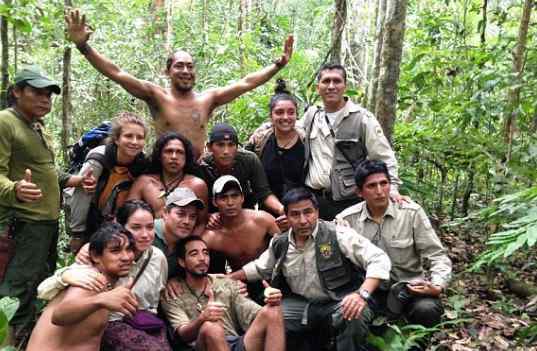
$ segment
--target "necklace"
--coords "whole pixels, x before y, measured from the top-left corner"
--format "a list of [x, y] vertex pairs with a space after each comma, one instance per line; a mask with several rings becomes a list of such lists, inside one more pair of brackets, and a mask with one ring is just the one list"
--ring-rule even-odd
[[164, 190], [160, 195], [161, 198], [165, 198], [178, 187], [181, 182], [184, 178], [184, 174], [180, 174], [180, 175], [173, 179], [167, 184], [164, 179], [163, 175], [161, 173], [160, 178], [160, 180], [163, 185], [164, 189]]
[[185, 278], [185, 284], [188, 289], [193, 296], [195, 297], [197, 301], [196, 306], [196, 310], [200, 313], [202, 312], [203, 308], [201, 301], [202, 296], [204, 296], [206, 287], [207, 287], [207, 280], [206, 280], [199, 296], [196, 294], [195, 290], [191, 288]]

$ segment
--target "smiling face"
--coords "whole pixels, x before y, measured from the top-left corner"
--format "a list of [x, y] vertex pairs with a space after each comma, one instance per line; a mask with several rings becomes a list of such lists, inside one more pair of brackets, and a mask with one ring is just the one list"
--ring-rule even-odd
[[178, 51], [173, 55], [169, 69], [168, 68], [167, 73], [170, 78], [172, 86], [179, 91], [184, 92], [188, 92], [192, 90], [195, 83], [195, 68], [192, 56], [186, 52], [182, 51]]
[[345, 103], [344, 95], [346, 88], [346, 84], [343, 72], [339, 69], [327, 69], [320, 72], [319, 76], [319, 80], [317, 84], [317, 91], [323, 101], [325, 108], [328, 112], [335, 112], [342, 108]]
[[272, 123], [275, 129], [280, 132], [285, 133], [290, 131], [294, 129], [296, 121], [297, 115], [297, 110], [295, 105], [293, 101], [289, 100], [278, 100], [272, 109], [271, 116]]
[[166, 209], [163, 214], [163, 218], [166, 231], [173, 234], [177, 239], [181, 239], [191, 235], [196, 224], [200, 210], [195, 206], [196, 205], [191, 204], [189, 205], [180, 207], [178, 206], [172, 206]]
[[16, 86], [13, 92], [16, 99], [15, 107], [25, 116], [31, 119], [35, 119], [43, 117], [51, 111], [52, 91], [50, 88], [35, 88], [28, 85], [22, 88]]
[[185, 247], [185, 257], [178, 260], [181, 267], [183, 267], [187, 274], [197, 277], [203, 277], [207, 275], [209, 267], [209, 251], [204, 241], [198, 240], [194, 240], [187, 243]]
[[142, 252], [150, 248], [153, 242], [155, 236], [154, 227], [154, 218], [152, 214], [145, 209], [139, 208], [129, 217], [125, 226], [133, 235], [135, 242], [136, 248], [138, 252]]
[[128, 123], [121, 127], [121, 130], [119, 136], [115, 142], [118, 148], [118, 157], [127, 160], [133, 160], [143, 149], [145, 141], [145, 132], [144, 128], [140, 125], [133, 123]]

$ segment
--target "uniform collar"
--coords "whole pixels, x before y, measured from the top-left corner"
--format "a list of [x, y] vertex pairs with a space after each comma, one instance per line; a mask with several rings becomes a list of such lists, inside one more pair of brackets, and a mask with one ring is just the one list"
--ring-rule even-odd
[[[319, 228], [319, 220], [317, 220], [317, 223], [314, 229], [312, 234], [311, 235], [311, 236], [315, 241]], [[296, 242], [295, 242], [292, 229], [290, 229], [289, 232], [289, 241], [292, 242], [296, 247]]]
[[[362, 209], [360, 215], [359, 220], [363, 222], [367, 219], [373, 221], [373, 219], [371, 215], [370, 214], [365, 201], [364, 200]], [[389, 217], [395, 218], [395, 211], [396, 211], [394, 203], [390, 200], [387, 208], [383, 216], [384, 219], [387, 216], [391, 216]]]

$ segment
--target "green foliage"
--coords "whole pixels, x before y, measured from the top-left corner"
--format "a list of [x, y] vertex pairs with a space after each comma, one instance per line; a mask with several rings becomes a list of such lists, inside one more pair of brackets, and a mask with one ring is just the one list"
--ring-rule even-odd
[[479, 268], [484, 264], [489, 265], [500, 259], [506, 259], [514, 253], [524, 248], [528, 249], [534, 246], [537, 242], [537, 186], [525, 190], [508, 195], [503, 196], [495, 200], [492, 205], [486, 208], [480, 212], [481, 219], [490, 223], [506, 223], [501, 225], [502, 230], [491, 235], [487, 242], [488, 250], [480, 255], [473, 267], [474, 270]]
[[521, 344], [526, 345], [530, 345], [535, 342], [537, 341], [537, 323], [533, 323], [528, 326], [520, 329], [516, 331], [516, 337], [520, 340]]
[[[15, 298], [5, 297], [0, 300], [0, 344], [2, 344], [6, 339], [8, 335], [9, 322], [12, 318], [19, 306], [19, 301]], [[5, 348], [1, 349], [4, 350]]]

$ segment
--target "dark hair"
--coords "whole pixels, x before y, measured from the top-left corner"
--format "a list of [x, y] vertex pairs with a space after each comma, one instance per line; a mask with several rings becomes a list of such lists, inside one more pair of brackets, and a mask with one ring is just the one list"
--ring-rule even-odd
[[17, 100], [14, 94], [14, 90], [17, 89], [23, 89], [27, 86], [30, 85], [25, 81], [21, 81], [15, 84], [12, 84], [8, 86], [6, 94], [7, 106], [10, 107], [14, 106], [16, 104], [16, 100]]
[[135, 243], [134, 238], [131, 232], [124, 228], [121, 224], [113, 222], [109, 222], [104, 224], [91, 236], [89, 246], [89, 252], [97, 256], [102, 256], [104, 250], [109, 242], [120, 241], [122, 237], [126, 237], [128, 241], [129, 246], [134, 252], [135, 248]]
[[[174, 57], [178, 52], [183, 52], [187, 53], [186, 51], [182, 50], [177, 50], [177, 51], [170, 53], [168, 57], [167, 56], [166, 65], [166, 69], [168, 72], [171, 67], [174, 59]], [[192, 57], [192, 62], [195, 66], [195, 62], [193, 58]], [[188, 54], [191, 56], [193, 55]]]
[[138, 210], [144, 210], [150, 213], [154, 219], [155, 215], [153, 208], [147, 203], [143, 201], [139, 200], [129, 200], [124, 203], [117, 211], [116, 216], [116, 221], [120, 224], [124, 226], [127, 224], [129, 218]]
[[282, 201], [283, 206], [284, 204], [284, 210], [287, 214], [289, 206], [298, 202], [306, 200], [310, 200], [315, 208], [318, 209], [319, 205], [318, 201], [316, 197], [312, 192], [305, 188], [301, 187], [297, 188], [294, 188], [290, 190], [283, 196]]
[[367, 177], [373, 174], [382, 173], [386, 175], [388, 181], [390, 181], [390, 177], [386, 163], [382, 161], [378, 160], [365, 160], [359, 163], [355, 171], [354, 176], [356, 185], [358, 189], [362, 188], [365, 182]]
[[179, 258], [184, 259], [186, 255], [186, 247], [188, 243], [195, 241], [199, 241], [203, 242], [207, 247], [207, 243], [202, 238], [198, 236], [193, 235], [181, 239], [177, 242], [176, 247], [176, 254], [177, 258]]
[[329, 70], [337, 70], [341, 71], [344, 82], [346, 83], [347, 77], [346, 69], [341, 64], [333, 63], [326, 63], [328, 64], [323, 64], [319, 69], [317, 75], [317, 81], [319, 82], [321, 78], [323, 72]]
[[297, 109], [298, 105], [296, 99], [287, 89], [285, 80], [279, 78], [276, 83], [277, 83], [274, 94], [271, 98], [269, 104], [269, 112], [271, 113], [276, 104], [280, 101], [291, 101]]
[[185, 164], [183, 170], [183, 174], [195, 174], [195, 168], [193, 152], [193, 148], [191, 143], [186, 137], [179, 133], [175, 132], [167, 132], [159, 137], [156, 141], [154, 145], [152, 153], [151, 160], [150, 173], [162, 173], [162, 168], [161, 157], [162, 151], [169, 141], [173, 140], [177, 140], [181, 141], [185, 150]]

